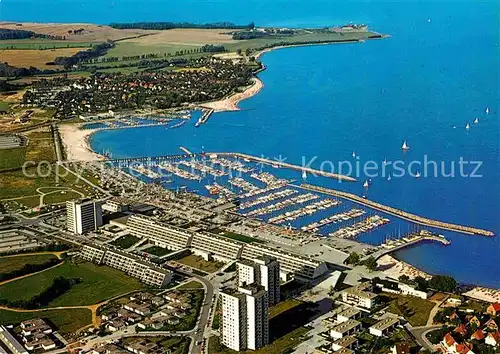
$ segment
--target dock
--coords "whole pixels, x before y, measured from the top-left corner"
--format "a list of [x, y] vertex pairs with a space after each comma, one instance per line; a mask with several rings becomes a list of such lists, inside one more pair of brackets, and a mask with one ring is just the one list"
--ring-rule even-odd
[[180, 150], [181, 150], [188, 155], [192, 155], [192, 152], [191, 152], [186, 148], [182, 146], [180, 146]]
[[203, 111], [202, 115], [198, 120], [195, 125], [195, 127], [198, 127], [203, 124], [207, 122], [210, 117], [214, 112], [214, 109], [203, 109]]
[[374, 201], [369, 200], [347, 192], [327, 188], [306, 184], [302, 184], [296, 187], [306, 190], [323, 193], [348, 200], [385, 213], [390, 214], [411, 222], [425, 226], [472, 235], [478, 235], [491, 237], [495, 235], [493, 232], [486, 230], [462, 225], [444, 222], [427, 218], [413, 214], [407, 212], [396, 208], [384, 205]]

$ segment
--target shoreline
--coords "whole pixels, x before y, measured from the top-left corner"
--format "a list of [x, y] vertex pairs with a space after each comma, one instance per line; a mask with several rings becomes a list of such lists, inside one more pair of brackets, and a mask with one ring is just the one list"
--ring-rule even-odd
[[398, 259], [391, 254], [386, 254], [378, 259], [377, 265], [385, 269], [380, 271], [386, 275], [397, 280], [398, 280], [400, 276], [405, 275], [412, 279], [418, 276], [420, 276], [427, 280], [431, 278], [432, 275], [404, 261]]
[[89, 140], [90, 136], [97, 130], [84, 130], [80, 128], [83, 123], [76, 124], [66, 124], [58, 125], [59, 132], [63, 146], [67, 161], [88, 161], [103, 160], [104, 157], [91, 149]]
[[256, 76], [251, 79], [253, 83], [250, 87], [249, 85], [243, 92], [236, 93], [226, 98], [216, 101], [209, 102], [200, 104], [198, 106], [203, 108], [212, 109], [216, 112], [235, 111], [239, 111], [240, 109], [238, 106], [239, 103], [244, 100], [256, 95], [263, 89], [264, 85], [262, 81]]

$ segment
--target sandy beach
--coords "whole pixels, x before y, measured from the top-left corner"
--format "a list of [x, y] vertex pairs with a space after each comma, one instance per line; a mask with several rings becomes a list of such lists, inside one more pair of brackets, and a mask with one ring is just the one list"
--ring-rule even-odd
[[89, 136], [93, 133], [93, 130], [84, 130], [80, 129], [81, 124], [63, 124], [59, 126], [59, 131], [64, 147], [66, 155], [66, 159], [70, 161], [93, 161], [104, 158], [102, 156], [92, 151], [89, 146], [88, 141]]
[[384, 269], [383, 273], [392, 278], [397, 279], [402, 275], [407, 275], [411, 280], [418, 276], [421, 276], [426, 279], [430, 279], [431, 275], [428, 274], [409, 264], [399, 260], [390, 255], [383, 255], [378, 261], [378, 266]]
[[500, 303], [500, 290], [481, 287], [477, 287], [463, 294], [464, 295], [469, 297], [487, 302], [496, 303]]
[[248, 87], [244, 92], [237, 93], [227, 98], [218, 101], [208, 102], [199, 105], [202, 107], [210, 109], [214, 109], [215, 112], [231, 111], [235, 111], [239, 110], [238, 103], [243, 100], [251, 97], [257, 94], [264, 86], [261, 80], [256, 77], [252, 78], [253, 85]]

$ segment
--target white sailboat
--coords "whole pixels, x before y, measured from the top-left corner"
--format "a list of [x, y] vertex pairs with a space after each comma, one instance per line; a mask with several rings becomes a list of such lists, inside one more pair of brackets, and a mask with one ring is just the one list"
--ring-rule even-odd
[[392, 179], [390, 174], [387, 179], [389, 181]]
[[387, 164], [387, 160], [388, 159], [384, 158], [383, 163], [385, 166]]
[[307, 174], [305, 170], [303, 170], [302, 175], [302, 179], [305, 180], [307, 179]]
[[408, 145], [406, 140], [404, 140], [402, 147], [403, 150], [408, 150], [410, 149], [409, 145]]
[[466, 130], [469, 130], [470, 129], [470, 125], [468, 122], [465, 127]]
[[474, 121], [474, 124], [478, 124], [479, 121], [477, 117], [476, 117]]
[[415, 175], [415, 178], [420, 178], [421, 176], [420, 172], [418, 170]]
[[352, 155], [352, 157], [355, 158], [356, 156], [356, 154], [353, 150]]
[[364, 184], [363, 185], [364, 188], [369, 188], [369, 185], [368, 180], [365, 180]]
[[487, 114], [489, 114], [489, 107], [486, 107], [485, 112]]

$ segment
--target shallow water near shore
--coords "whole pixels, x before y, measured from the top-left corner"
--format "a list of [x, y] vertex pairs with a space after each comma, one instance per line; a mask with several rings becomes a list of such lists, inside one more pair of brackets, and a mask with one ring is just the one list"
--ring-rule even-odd
[[[179, 145], [195, 151], [234, 151], [271, 157], [284, 156], [287, 162], [302, 163], [302, 155], [308, 160], [318, 155], [316, 168], [321, 160], [352, 160], [351, 153], [355, 150], [361, 161], [422, 160], [424, 155], [436, 161], [445, 161], [448, 171], [452, 162], [460, 159], [482, 161], [481, 178], [392, 178], [372, 178], [372, 185], [366, 194], [368, 198], [424, 216], [492, 230], [498, 236], [491, 238], [440, 232], [453, 241], [449, 248], [430, 243], [398, 252], [398, 257], [430, 273], [448, 274], [463, 282], [500, 288], [500, 222], [498, 218], [500, 201], [499, 100], [499, 6], [497, 1], [383, 2], [347, 1], [250, 1], [240, 5], [228, 0], [211, 2], [197, 1], [169, 4], [152, 1], [150, 6], [138, 6], [139, 1], [103, 2], [115, 11], [94, 11], [101, 2], [88, 0], [80, 11], [43, 10], [44, 18], [39, 18], [31, 7], [14, 14], [13, 9], [20, 4], [31, 4], [32, 0], [1, 3], [4, 19], [70, 22], [154, 21], [161, 20], [206, 22], [225, 21], [244, 23], [252, 21], [264, 26], [319, 26], [349, 22], [366, 23], [375, 31], [390, 34], [391, 38], [364, 43], [290, 48], [267, 52], [262, 58], [268, 69], [259, 75], [265, 87], [258, 95], [239, 104], [243, 111], [213, 114], [208, 123], [195, 129], [193, 120], [179, 129], [156, 127], [99, 132], [90, 139], [94, 151], [112, 151], [114, 157], [157, 155], [180, 152]], [[321, 179], [317, 183], [350, 191], [359, 195], [364, 193], [361, 183], [347, 184]], [[404, 155], [400, 147], [405, 138], [412, 148]], [[387, 226], [388, 233], [398, 234], [398, 228]], [[371, 233], [359, 239], [370, 242]], [[473, 124], [468, 132], [464, 128], [466, 122]], [[479, 124], [473, 125], [474, 117], [479, 117]], [[484, 111], [487, 105], [490, 111], [487, 116]], [[53, 3], [43, 5], [51, 8]]]

